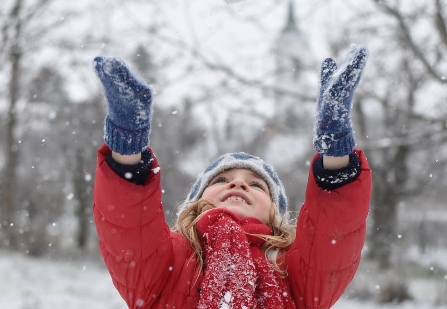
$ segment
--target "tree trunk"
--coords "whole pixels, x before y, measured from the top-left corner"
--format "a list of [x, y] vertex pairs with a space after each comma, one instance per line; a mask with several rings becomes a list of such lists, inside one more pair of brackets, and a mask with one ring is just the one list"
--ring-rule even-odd
[[90, 201], [91, 201], [89, 191], [90, 191], [89, 186], [85, 180], [85, 175], [83, 167], [84, 167], [84, 160], [83, 155], [81, 150], [76, 150], [75, 156], [76, 164], [75, 163], [76, 168], [73, 172], [74, 189], [75, 193], [78, 203], [76, 211], [76, 215], [78, 223], [78, 229], [76, 237], [78, 248], [82, 250], [86, 248], [87, 244], [88, 236], [88, 232], [89, 212], [87, 211], [91, 208]]
[[376, 174], [375, 177], [372, 199], [373, 209], [372, 207], [373, 227], [371, 233], [371, 248], [369, 256], [377, 260], [381, 269], [389, 269], [391, 265], [392, 245], [396, 237], [397, 213], [397, 204], [396, 195], [394, 192], [394, 185], [390, 182], [386, 182], [386, 176], [382, 175], [380, 176]]
[[9, 58], [11, 65], [9, 88], [9, 103], [8, 116], [6, 130], [6, 158], [5, 171], [3, 175], [3, 181], [1, 211], [2, 218], [1, 225], [1, 241], [0, 246], [13, 249], [17, 248], [18, 244], [14, 219], [16, 211], [15, 200], [15, 194], [17, 187], [18, 146], [14, 135], [17, 124], [16, 106], [20, 95], [19, 81], [20, 69], [20, 65], [22, 57], [21, 48], [19, 44], [19, 39], [21, 31], [21, 22], [19, 18], [22, 5], [22, 1], [18, 0], [14, 8], [11, 13], [11, 23], [14, 27], [15, 37], [12, 38], [13, 42], [9, 51]]
[[409, 146], [402, 146], [397, 148], [394, 154], [390, 151], [383, 150], [382, 158], [388, 158], [387, 169], [381, 168], [373, 168], [375, 175], [373, 178], [373, 191], [372, 200], [374, 205], [372, 211], [374, 221], [371, 238], [371, 249], [370, 256], [376, 258], [379, 262], [380, 269], [388, 269], [391, 267], [392, 245], [396, 240], [397, 236], [398, 214], [398, 201], [402, 198], [405, 184], [408, 180], [409, 162], [409, 158], [410, 150]]

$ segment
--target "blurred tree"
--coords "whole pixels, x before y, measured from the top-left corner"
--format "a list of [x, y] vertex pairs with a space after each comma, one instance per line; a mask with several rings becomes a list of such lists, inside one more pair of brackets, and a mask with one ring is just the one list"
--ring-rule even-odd
[[[23, 243], [19, 240], [20, 230], [16, 221], [20, 209], [18, 205], [19, 191], [20, 186], [18, 173], [19, 161], [19, 130], [23, 131], [19, 126], [19, 116], [25, 102], [30, 95], [28, 89], [34, 74], [39, 75], [38, 82], [34, 79], [35, 90], [39, 92], [34, 99], [51, 99], [66, 100], [68, 95], [56, 90], [61, 88], [59, 77], [55, 75], [51, 71], [39, 70], [38, 66], [30, 67], [27, 62], [34, 55], [47, 45], [41, 44], [52, 32], [57, 30], [70, 15], [65, 15], [64, 8], [59, 11], [64, 18], [60, 18], [51, 14], [51, 6], [57, 1], [51, 0], [27, 1], [23, 0], [9, 0], [1, 3], [4, 9], [0, 25], [1, 30], [0, 37], [0, 72], [6, 81], [5, 87], [1, 90], [5, 95], [7, 113], [5, 119], [5, 126], [2, 131], [6, 136], [3, 149], [5, 160], [2, 175], [0, 191], [0, 215], [2, 219], [0, 223], [0, 246], [15, 249], [23, 247]], [[53, 97], [51, 93], [63, 95], [61, 98]], [[42, 92], [41, 86], [45, 86], [46, 93]], [[48, 14], [47, 19], [44, 14]]]
[[38, 71], [36, 75], [29, 83], [28, 98], [26, 107], [20, 114], [17, 125], [16, 134], [20, 146], [16, 154], [20, 163], [17, 168], [17, 185], [15, 189], [16, 194], [15, 219], [16, 232], [14, 233], [21, 250], [32, 255], [42, 255], [49, 250], [53, 251], [57, 249], [59, 244], [59, 218], [63, 213], [66, 197], [65, 191], [66, 186], [65, 157], [60, 155], [63, 151], [61, 141], [67, 135], [63, 133], [65, 126], [64, 107], [68, 105], [68, 95], [63, 85], [63, 79], [59, 72], [49, 67], [45, 66]]
[[[80, 247], [85, 247], [89, 237], [90, 214], [95, 153], [101, 139], [104, 108], [98, 92], [83, 94], [89, 90], [89, 81], [95, 79], [89, 65], [91, 58], [91, 49], [106, 49], [114, 44], [110, 38], [111, 34], [121, 37], [123, 31], [129, 31], [128, 24], [105, 24], [97, 21], [111, 19], [119, 13], [122, 5], [98, 5], [94, 2], [84, 2], [68, 3], [61, 6], [58, 0], [7, 0], [2, 2], [0, 25], [0, 74], [5, 83], [0, 84], [2, 111], [1, 135], [0, 160], [0, 247], [21, 250], [37, 255], [56, 250], [60, 235], [70, 233], [60, 229], [60, 220], [76, 215], [75, 243]], [[126, 13], [137, 2], [139, 10], [148, 10], [157, 4], [143, 5], [140, 0], [126, 2]], [[89, 24], [95, 24], [97, 30], [92, 32]], [[132, 24], [133, 30], [143, 26]], [[86, 78], [84, 68], [89, 71]], [[116, 45], [122, 44], [116, 39]], [[105, 27], [100, 29], [99, 24]]]
[[60, 128], [66, 138], [59, 143], [65, 156], [65, 166], [61, 168], [67, 171], [69, 187], [72, 188], [74, 200], [74, 219], [76, 223], [75, 233], [73, 237], [76, 248], [80, 249], [85, 251], [88, 247], [91, 236], [95, 234], [91, 224], [92, 220], [92, 214], [91, 209], [93, 197], [93, 179], [95, 171], [95, 166], [96, 152], [103, 138], [103, 128], [104, 108], [102, 100], [99, 95], [92, 97], [89, 101], [65, 105], [62, 117], [62, 123], [67, 123]]
[[447, 129], [445, 122], [447, 111], [445, 104], [445, 90], [446, 80], [442, 72], [447, 69], [447, 46], [445, 21], [447, 17], [445, 3], [439, 0], [409, 4], [397, 1], [387, 1], [371, 0], [370, 5], [348, 4], [354, 12], [346, 26], [342, 29], [343, 37], [331, 41], [334, 52], [339, 50], [339, 46], [352, 42], [366, 42], [371, 48], [371, 57], [354, 106], [357, 115], [353, 118], [358, 119], [357, 136], [360, 147], [366, 149], [373, 172], [372, 221], [369, 255], [378, 260], [381, 268], [390, 268], [392, 259], [393, 247], [397, 239], [398, 213], [398, 204], [406, 197], [420, 194], [431, 180], [430, 174], [435, 174], [442, 161], [446, 163]]
[[4, 18], [1, 26], [2, 30], [1, 36], [0, 60], [3, 64], [4, 60], [9, 65], [8, 101], [9, 105], [7, 114], [5, 130], [6, 138], [5, 157], [6, 157], [4, 170], [0, 195], [1, 201], [1, 208], [0, 217], [2, 217], [0, 235], [0, 246], [6, 246], [17, 247], [15, 233], [13, 232], [14, 226], [14, 194], [17, 184], [17, 176], [16, 172], [17, 164], [17, 146], [14, 134], [17, 122], [16, 111], [16, 107], [20, 92], [19, 79], [22, 56], [22, 52], [19, 39], [22, 35], [23, 28], [22, 13], [23, 6], [21, 0], [17, 0], [10, 9], [9, 14]]

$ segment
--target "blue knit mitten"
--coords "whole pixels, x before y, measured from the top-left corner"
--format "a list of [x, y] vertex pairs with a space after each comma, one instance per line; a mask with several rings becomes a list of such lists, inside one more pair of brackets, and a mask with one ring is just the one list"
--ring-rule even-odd
[[112, 150], [120, 154], [125, 155], [133, 154], [141, 152], [145, 147], [149, 145], [149, 136], [152, 114], [152, 92], [150, 86], [143, 80], [132, 73], [121, 59], [112, 57], [108, 58], [100, 56], [94, 59], [94, 68], [103, 86], [108, 109], [104, 126], [104, 140], [107, 146]]
[[368, 51], [366, 47], [362, 45], [352, 44], [347, 56], [338, 69], [335, 60], [329, 58], [324, 60], [321, 67], [320, 80], [320, 87], [314, 131], [314, 148], [322, 154], [339, 157], [350, 154], [355, 147], [355, 143], [350, 114], [354, 92], [360, 81], [368, 56]]

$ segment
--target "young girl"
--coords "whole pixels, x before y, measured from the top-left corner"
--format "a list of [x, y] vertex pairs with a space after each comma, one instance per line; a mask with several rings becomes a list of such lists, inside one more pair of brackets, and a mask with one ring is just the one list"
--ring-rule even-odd
[[179, 211], [176, 226], [171, 230], [165, 221], [161, 198], [161, 173], [157, 159], [149, 146], [152, 111], [152, 96], [150, 87], [130, 71], [120, 58], [96, 57], [94, 63], [94, 68], [103, 85], [108, 111], [105, 121], [105, 144], [99, 149], [94, 194], [94, 216], [99, 238], [100, 250], [115, 286], [130, 308], [190, 309], [195, 308], [263, 308], [267, 309], [290, 308], [329, 308], [338, 300], [353, 277], [358, 267], [365, 238], [365, 223], [368, 211], [371, 186], [371, 172], [363, 152], [354, 148], [355, 143], [350, 118], [353, 93], [359, 82], [368, 56], [367, 48], [353, 44], [340, 67], [330, 57], [323, 62], [320, 75], [320, 87], [315, 124], [314, 146], [318, 153], [313, 158], [308, 180], [305, 203], [301, 207], [296, 228], [287, 223], [287, 197], [282, 183], [273, 168], [259, 158], [245, 153], [232, 153], [223, 155], [210, 164], [198, 178]]

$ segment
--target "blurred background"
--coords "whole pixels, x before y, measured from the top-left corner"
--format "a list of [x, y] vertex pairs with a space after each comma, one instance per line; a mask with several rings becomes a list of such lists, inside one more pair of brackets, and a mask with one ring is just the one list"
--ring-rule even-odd
[[155, 88], [154, 114], [150, 143], [161, 164], [166, 219], [171, 226], [176, 218], [176, 207], [184, 200], [195, 177], [216, 157], [225, 152], [244, 151], [261, 157], [275, 167], [286, 187], [292, 215], [298, 211], [303, 201], [310, 161], [313, 155], [312, 136], [320, 63], [329, 56], [341, 62], [351, 43], [364, 43], [370, 48], [370, 58], [361, 83], [356, 92], [352, 114], [357, 144], [366, 152], [373, 171], [373, 190], [367, 240], [360, 269], [346, 295], [351, 298], [382, 303], [418, 300], [421, 283], [432, 291], [426, 302], [447, 307], [447, 0], [281, 0], [245, 1], [227, 4], [224, 0], [135, 0], [73, 1], [51, 0], [1, 0], [0, 9], [0, 259], [16, 258], [74, 261], [86, 259], [100, 262], [91, 211], [97, 147], [101, 146], [105, 108], [100, 85], [92, 69], [92, 60], [96, 55], [119, 56]]

